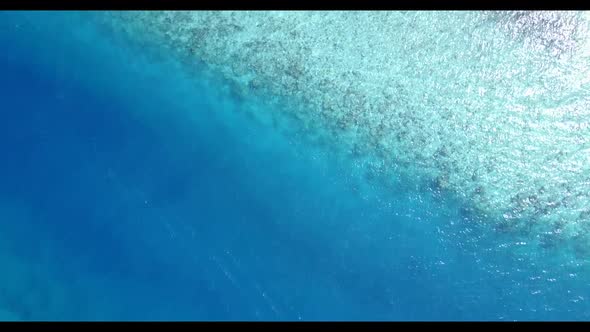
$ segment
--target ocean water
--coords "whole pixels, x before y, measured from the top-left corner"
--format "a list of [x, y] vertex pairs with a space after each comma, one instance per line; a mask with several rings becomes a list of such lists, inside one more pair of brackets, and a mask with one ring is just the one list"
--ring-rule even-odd
[[366, 177], [359, 164], [336, 153], [337, 147], [307, 140], [294, 121], [290, 132], [263, 116], [281, 106], [270, 95], [248, 99], [233, 92], [227, 82], [198, 66], [189, 72], [167, 49], [132, 43], [95, 27], [88, 19], [93, 13], [55, 12], [1, 12], [0, 17], [0, 237], [0, 320], [505, 320], [589, 320], [590, 273], [587, 260], [556, 248], [541, 249], [524, 235], [500, 234], [477, 222], [451, 195], [440, 197], [417, 185], [414, 179], [401, 176], [395, 188], [384, 187]]

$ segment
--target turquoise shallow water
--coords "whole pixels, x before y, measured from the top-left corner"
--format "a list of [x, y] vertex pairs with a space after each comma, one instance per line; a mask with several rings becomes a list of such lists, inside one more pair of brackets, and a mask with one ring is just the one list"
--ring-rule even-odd
[[266, 117], [281, 108], [306, 106], [275, 103], [274, 95], [241, 96], [223, 79], [199, 67], [191, 71], [176, 62], [171, 51], [134, 44], [78, 19], [90, 13], [0, 13], [1, 74], [0, 149], [3, 155], [0, 170], [0, 279], [0, 319], [45, 320], [588, 320], [590, 309], [587, 297], [590, 286], [586, 260], [558, 247], [540, 249], [530, 234], [500, 234], [471, 220], [475, 217], [451, 194], [434, 195], [411, 177], [393, 174], [398, 179], [394, 187], [380, 185], [380, 178], [368, 179], [362, 164], [339, 153], [338, 140], [310, 141], [297, 122]]

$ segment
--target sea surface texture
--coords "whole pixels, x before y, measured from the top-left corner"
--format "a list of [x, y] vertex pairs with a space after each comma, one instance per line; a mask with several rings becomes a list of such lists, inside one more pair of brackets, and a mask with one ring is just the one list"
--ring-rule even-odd
[[590, 320], [590, 14], [583, 12], [312, 12], [246, 11], [200, 12], [0, 12], [0, 320], [405, 320]]

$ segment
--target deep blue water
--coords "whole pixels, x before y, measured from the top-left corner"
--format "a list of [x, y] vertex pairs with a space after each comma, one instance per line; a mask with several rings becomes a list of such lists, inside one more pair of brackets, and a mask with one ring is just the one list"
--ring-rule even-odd
[[[403, 191], [387, 192], [377, 188], [354, 189], [364, 180], [355, 174], [353, 165], [334, 159], [327, 148], [299, 142], [296, 137], [286, 137], [244, 115], [241, 102], [218, 92], [223, 88], [207, 80], [190, 81], [160, 53], [160, 62], [101, 37], [66, 13], [5, 13], [0, 13], [0, 239], [2, 272], [0, 288], [0, 319], [51, 320], [407, 320], [589, 319], [585, 295], [590, 287], [574, 270], [525, 254], [521, 258], [497, 248], [500, 240], [466, 227], [450, 202], [437, 201], [426, 193]], [[271, 111], [260, 101], [260, 112]]]

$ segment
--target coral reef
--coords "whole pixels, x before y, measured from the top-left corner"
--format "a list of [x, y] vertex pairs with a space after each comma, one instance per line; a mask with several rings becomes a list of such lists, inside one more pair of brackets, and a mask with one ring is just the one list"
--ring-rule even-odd
[[137, 41], [161, 43], [174, 50], [188, 62], [202, 63], [232, 82], [236, 95], [270, 94], [306, 107], [278, 108], [271, 114], [257, 114], [263, 118], [295, 118], [308, 135], [325, 142], [334, 142], [352, 156], [362, 156], [383, 172], [394, 171], [430, 184], [433, 191], [444, 190], [453, 193], [479, 214], [497, 221], [497, 230], [530, 233], [547, 238], [547, 234], [586, 241], [590, 219], [590, 119], [588, 19], [586, 14], [575, 12], [175, 12], [128, 12], [104, 13], [98, 16], [100, 23]]

